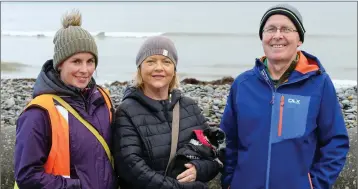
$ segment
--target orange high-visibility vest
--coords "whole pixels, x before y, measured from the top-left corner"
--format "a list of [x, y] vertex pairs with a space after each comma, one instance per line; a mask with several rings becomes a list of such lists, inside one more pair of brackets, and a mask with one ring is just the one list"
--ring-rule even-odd
[[[56, 175], [60, 175], [66, 178], [70, 178], [70, 154], [69, 133], [69, 129], [68, 116], [69, 112], [63, 106], [59, 105], [55, 105], [54, 98], [50, 95], [40, 95], [35, 98], [26, 106], [25, 111], [31, 106], [38, 106], [46, 110], [49, 114], [50, 123], [52, 130], [52, 145], [46, 162], [44, 166], [45, 172], [49, 174]], [[109, 115], [110, 123], [112, 120], [112, 105], [111, 101], [109, 97], [109, 90], [105, 91], [99, 87], [98, 88], [104, 98], [109, 111]], [[17, 184], [15, 182], [15, 188], [17, 188]]]

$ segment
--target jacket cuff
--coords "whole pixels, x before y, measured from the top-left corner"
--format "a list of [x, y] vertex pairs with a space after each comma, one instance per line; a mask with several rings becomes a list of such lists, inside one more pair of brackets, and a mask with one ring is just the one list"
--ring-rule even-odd
[[70, 189], [81, 189], [81, 187], [80, 180], [78, 179], [66, 179], [67, 183], [67, 187], [65, 188]]
[[197, 173], [196, 177], [196, 181], [201, 181], [206, 180], [202, 177], [205, 175], [202, 174], [202, 170], [200, 166], [200, 161], [194, 160], [189, 162], [194, 165], [196, 169]]

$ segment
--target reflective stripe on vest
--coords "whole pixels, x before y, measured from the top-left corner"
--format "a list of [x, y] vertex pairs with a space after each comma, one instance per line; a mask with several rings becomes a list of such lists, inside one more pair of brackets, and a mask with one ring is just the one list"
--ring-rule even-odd
[[[59, 105], [55, 105], [54, 98], [50, 95], [40, 95], [35, 98], [26, 106], [25, 111], [31, 106], [36, 106], [41, 108], [47, 110], [49, 117], [52, 133], [51, 135], [52, 139], [52, 143], [50, 151], [47, 160], [44, 165], [45, 174], [46, 173], [54, 175], [60, 175], [66, 178], [70, 178], [70, 160], [69, 127], [68, 117], [69, 113], [65, 108]], [[104, 98], [106, 104], [109, 111], [109, 115], [110, 123], [112, 120], [112, 105], [111, 101], [109, 97], [109, 92], [105, 91], [99, 87], [98, 89]], [[15, 181], [14, 189], [18, 189], [17, 183]]]
[[104, 98], [109, 112], [110, 119], [110, 123], [112, 123], [112, 103], [110, 97], [110, 95], [108, 94], [110, 94], [108, 89], [103, 89], [99, 87], [98, 88], [98, 89]]

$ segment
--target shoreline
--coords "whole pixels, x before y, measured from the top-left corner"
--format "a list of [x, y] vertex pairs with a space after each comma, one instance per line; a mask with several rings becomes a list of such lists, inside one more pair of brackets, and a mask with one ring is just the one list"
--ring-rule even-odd
[[[200, 80], [195, 78], [189, 77], [183, 78], [180, 82], [181, 85], [189, 85], [187, 84], [196, 85], [204, 85], [202, 86], [209, 85], [231, 85], [233, 82], [235, 78], [231, 76], [225, 76], [220, 79], [208, 80]], [[357, 86], [357, 81], [353, 80], [340, 80], [332, 79], [332, 81], [336, 89], [343, 88], [347, 88]], [[103, 82], [97, 83], [98, 85], [107, 86], [126, 86], [131, 81], [115, 81], [109, 82], [111, 81], [107, 81]], [[1, 82], [8, 80], [16, 81], [20, 81], [35, 82], [36, 78], [1, 78]]]
[[[193, 78], [186, 78], [181, 80], [180, 83], [180, 84], [187, 85], [185, 84], [202, 85], [227, 85], [225, 84], [231, 85], [234, 80], [234, 78], [230, 76], [226, 76], [228, 77], [223, 77], [222, 79], [210, 80], [211, 81], [200, 80]], [[129, 84], [131, 82], [129, 81], [115, 81], [111, 82], [97, 83], [98, 85], [115, 86], [124, 86]], [[11, 81], [18, 82], [22, 81], [31, 82], [35, 82], [36, 80], [36, 78], [1, 78], [1, 81]]]

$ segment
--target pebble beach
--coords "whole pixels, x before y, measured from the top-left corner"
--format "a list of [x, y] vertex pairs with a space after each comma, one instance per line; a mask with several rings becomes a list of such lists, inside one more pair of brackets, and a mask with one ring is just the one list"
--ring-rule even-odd
[[[232, 78], [224, 78], [224, 79], [206, 83], [198, 81], [194, 79], [187, 79], [183, 81], [180, 87], [184, 94], [196, 100], [199, 106], [200, 106], [210, 125], [214, 126], [219, 124], [225, 107], [227, 95], [229, 91]], [[35, 80], [33, 79], [1, 79], [1, 127], [14, 126], [18, 116], [29, 101], [30, 101]], [[357, 86], [352, 86], [350, 87], [337, 87], [337, 97], [339, 100], [344, 116], [347, 128], [352, 128], [357, 126]], [[115, 107], [119, 105], [123, 95], [123, 93], [127, 85], [125, 81], [124, 83], [118, 82], [113, 82], [101, 85], [110, 90], [112, 99]]]
[[[17, 118], [31, 98], [35, 79], [1, 79], [1, 138], [4, 150], [0, 157], [3, 167], [1, 173], [1, 188], [13, 188], [13, 148], [15, 140], [16, 131], [15, 126]], [[182, 81], [181, 88], [185, 95], [195, 99], [198, 104], [201, 108], [210, 126], [216, 126], [219, 124], [226, 104], [226, 100], [233, 78], [223, 78], [223, 79], [210, 82], [202, 82], [195, 79], [186, 79]], [[350, 138], [351, 149], [347, 157], [347, 162], [343, 170], [333, 188], [336, 189], [348, 189], [357, 187], [356, 157], [357, 133], [356, 129], [357, 127], [357, 88], [355, 84], [354, 86], [336, 86], [337, 95], [344, 117]], [[110, 90], [113, 103], [116, 108], [119, 105], [124, 91], [127, 86], [127, 82], [113, 82], [101, 85]], [[209, 189], [221, 189], [220, 184], [220, 173], [216, 178], [209, 182]]]

